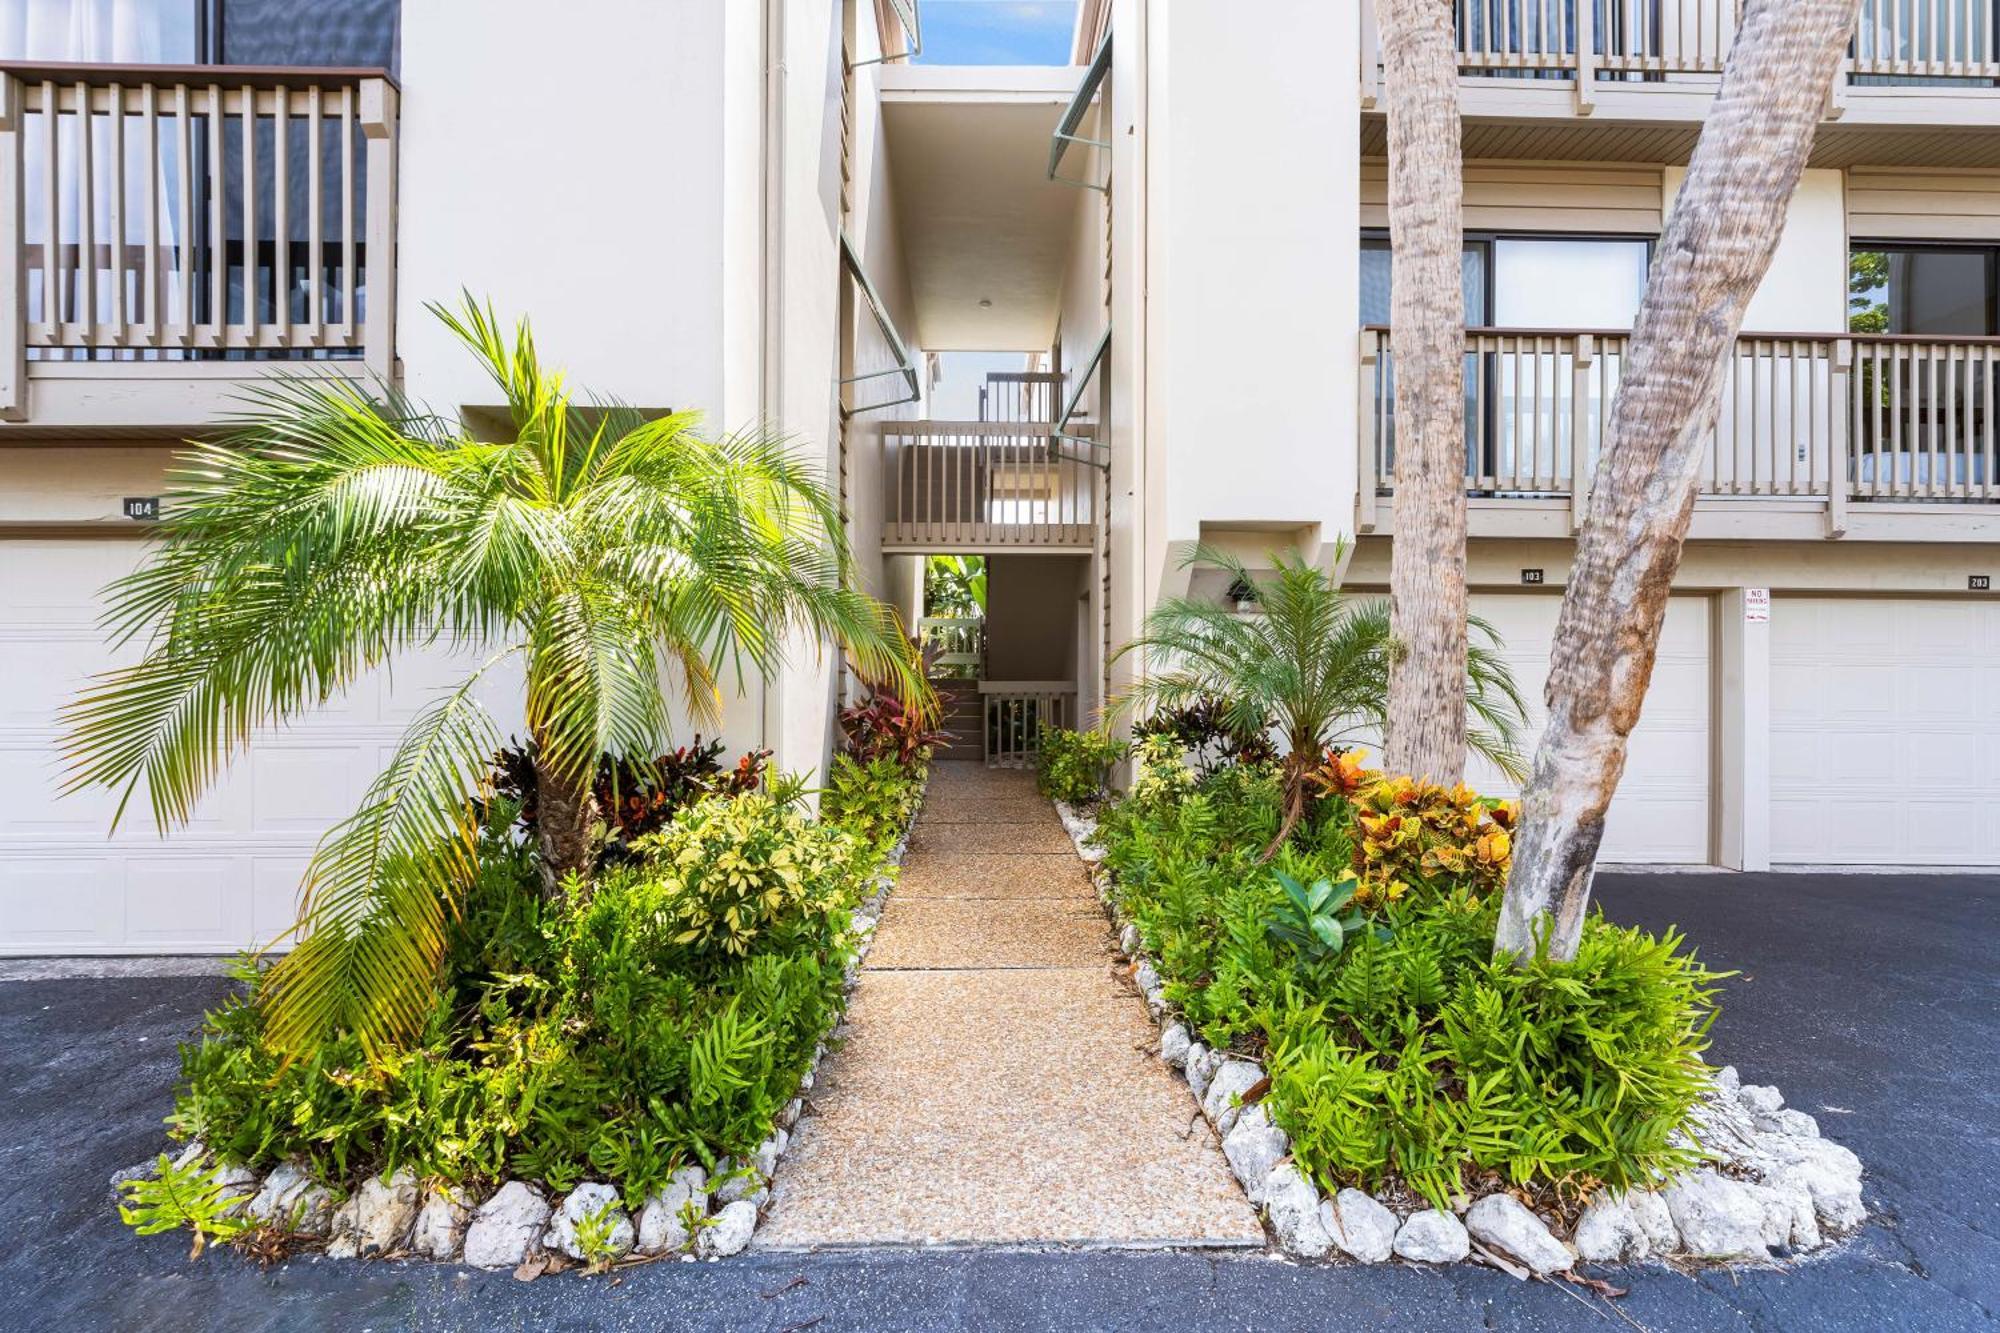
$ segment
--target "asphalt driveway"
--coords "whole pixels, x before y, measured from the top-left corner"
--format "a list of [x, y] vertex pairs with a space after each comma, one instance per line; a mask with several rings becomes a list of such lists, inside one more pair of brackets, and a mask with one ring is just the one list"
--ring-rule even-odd
[[1569, 1289], [1522, 1283], [1486, 1270], [1305, 1268], [1272, 1259], [1186, 1252], [881, 1250], [810, 1255], [751, 1255], [718, 1264], [664, 1263], [628, 1271], [618, 1284], [565, 1276], [533, 1282], [430, 1265], [299, 1260], [265, 1271], [224, 1252], [189, 1264], [181, 1238], [130, 1236], [108, 1206], [107, 1176], [157, 1150], [180, 1040], [226, 989], [218, 977], [0, 981], [0, 1288], [0, 1326], [73, 1329], [719, 1328], [760, 1330], [1093, 1328], [1420, 1329], [1952, 1330], [1994, 1327], [2000, 1306], [2000, 877], [1617, 875], [1601, 881], [1600, 898], [1617, 919], [1682, 927], [1712, 965], [1736, 969], [1712, 1055], [1740, 1066], [1747, 1081], [1772, 1082], [1864, 1159], [1871, 1224], [1836, 1254], [1787, 1270], [1685, 1275], [1650, 1266], [1607, 1274], [1630, 1292], [1611, 1313]]

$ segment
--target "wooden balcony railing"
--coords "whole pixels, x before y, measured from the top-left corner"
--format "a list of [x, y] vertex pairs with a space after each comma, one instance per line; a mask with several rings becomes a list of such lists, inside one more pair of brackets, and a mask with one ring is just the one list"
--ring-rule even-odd
[[[1454, 0], [1461, 72], [1472, 75], [1575, 79], [1580, 103], [1589, 104], [1592, 84], [1602, 80], [1647, 81], [1671, 76], [1720, 74], [1738, 25], [1742, 0]], [[1846, 72], [1855, 83], [2000, 84], [2000, 48], [1996, 48], [1996, 17], [1992, 0], [1861, 0]], [[1364, 99], [1379, 86], [1379, 46], [1372, 5], [1361, 5]]]
[[[1837, 517], [1849, 501], [2000, 502], [1996, 473], [1996, 374], [2000, 374], [2000, 338], [1936, 339], [1926, 337], [1752, 333], [1742, 337], [1728, 365], [1703, 467], [1701, 495], [1712, 499], [1820, 499]], [[1586, 507], [1607, 409], [1617, 388], [1630, 336], [1624, 332], [1472, 329], [1466, 333], [1466, 486], [1473, 495], [1505, 498], [1568, 497], [1579, 518]], [[1360, 395], [1363, 526], [1371, 526], [1374, 497], [1388, 494], [1394, 463], [1393, 350], [1385, 329], [1362, 332]]]
[[885, 486], [884, 545], [891, 548], [937, 552], [1013, 547], [1091, 549], [1097, 511], [1097, 469], [1069, 452], [1074, 446], [1059, 438], [1049, 422], [952, 422], [918, 420], [881, 422]]
[[[354, 361], [356, 368], [388, 379], [393, 369], [397, 89], [383, 71], [96, 65], [42, 66], [0, 65], [0, 263], [9, 277], [0, 306], [0, 417], [19, 421], [30, 416], [29, 382], [39, 362], [62, 362], [61, 378], [87, 377], [92, 366], [129, 376], [132, 363], [225, 362], [244, 378], [265, 372], [258, 362]], [[218, 367], [186, 373], [212, 381]]]
[[1018, 767], [1031, 763], [1040, 751], [1042, 736], [1050, 729], [1075, 728], [1077, 704], [1074, 684], [1063, 681], [982, 681], [979, 686], [983, 703], [984, 756], [989, 766]]

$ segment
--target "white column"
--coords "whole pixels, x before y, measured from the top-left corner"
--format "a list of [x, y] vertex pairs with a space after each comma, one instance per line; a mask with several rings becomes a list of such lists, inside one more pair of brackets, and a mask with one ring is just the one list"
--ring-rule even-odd
[[1717, 808], [1718, 862], [1726, 868], [1750, 871], [1770, 869], [1770, 753], [1771, 719], [1770, 627], [1771, 604], [1768, 588], [1725, 589], [1719, 600], [1718, 668], [1721, 688], [1717, 718], [1717, 769], [1713, 786]]

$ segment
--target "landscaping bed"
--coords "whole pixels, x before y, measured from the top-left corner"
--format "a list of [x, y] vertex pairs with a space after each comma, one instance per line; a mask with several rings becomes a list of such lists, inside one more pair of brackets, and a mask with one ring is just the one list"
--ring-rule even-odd
[[1748, 1085], [1701, 1060], [1723, 977], [1702, 967], [1679, 937], [1617, 927], [1594, 913], [1576, 961], [1492, 961], [1493, 926], [1508, 867], [1512, 806], [1371, 772], [1356, 753], [1329, 752], [1306, 817], [1265, 863], [1284, 813], [1276, 766], [1257, 759], [1188, 768], [1176, 743], [1144, 740], [1130, 796], [1101, 806], [1086, 801], [1112, 755], [1101, 738], [1057, 739], [1044, 766], [1044, 790], [1063, 797], [1057, 807], [1116, 922], [1133, 981], [1160, 1025], [1159, 1057], [1182, 1072], [1278, 1246], [1293, 1257], [1488, 1263], [1526, 1277], [1633, 1260], [1772, 1262], [1821, 1248], [1863, 1221], [1859, 1161], [1771, 1088]]
[[185, 1147], [116, 1179], [125, 1219], [142, 1230], [186, 1229], [266, 1258], [322, 1247], [329, 1256], [418, 1257], [535, 1274], [671, 1255], [723, 1258], [748, 1245], [777, 1167], [870, 941], [923, 794], [926, 755], [839, 762], [815, 820], [783, 782], [761, 779], [753, 756], [726, 780], [694, 784], [651, 818], [652, 831], [615, 843], [591, 881], [566, 884], [560, 903], [545, 898], [517, 799], [491, 805], [477, 847], [478, 874], [453, 922], [435, 1010], [419, 1039], [392, 1050], [369, 1050], [351, 1036], [289, 1061], [265, 1041], [256, 967], [244, 970], [245, 993], [211, 1015], [198, 1039], [183, 1048], [183, 1081], [169, 1125]]

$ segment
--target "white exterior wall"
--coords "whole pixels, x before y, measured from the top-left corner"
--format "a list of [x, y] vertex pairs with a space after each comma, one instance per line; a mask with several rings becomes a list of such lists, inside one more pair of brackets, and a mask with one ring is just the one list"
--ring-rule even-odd
[[[1848, 247], [1844, 172], [1837, 170], [1809, 169], [1803, 175], [1787, 214], [1785, 227], [1767, 274], [1747, 308], [1742, 328], [1746, 332], [1839, 332], [1847, 329], [1846, 287], [1848, 268]], [[1664, 169], [1663, 193], [1669, 208], [1686, 176], [1685, 167], [1669, 166]]]
[[1150, 140], [1146, 197], [1148, 228], [1147, 448], [1166, 469], [1157, 529], [1148, 533], [1148, 570], [1161, 570], [1172, 544], [1197, 540], [1207, 528], [1282, 525], [1328, 538], [1351, 530], [1354, 504], [1356, 241], [1359, 213], [1358, 85], [1335, 72], [1355, 68], [1358, 27], [1349, 8], [1306, 0], [1273, 0], [1249, 23], [1237, 7], [1219, 4], [1153, 4], [1150, 10]]

